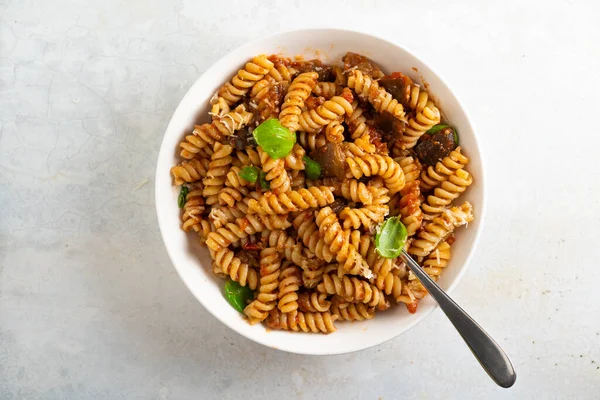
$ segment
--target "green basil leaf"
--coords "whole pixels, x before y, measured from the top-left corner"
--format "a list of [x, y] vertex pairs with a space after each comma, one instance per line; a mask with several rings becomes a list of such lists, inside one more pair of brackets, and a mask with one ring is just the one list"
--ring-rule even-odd
[[269, 190], [270, 188], [270, 183], [266, 178], [266, 174], [264, 171], [260, 171], [258, 179], [261, 187], [264, 190]]
[[259, 171], [257, 167], [253, 166], [248, 166], [243, 168], [242, 168], [238, 174], [240, 177], [250, 183], [255, 183], [258, 177], [259, 173]]
[[400, 254], [406, 242], [407, 236], [407, 229], [398, 217], [390, 217], [385, 221], [376, 235], [375, 244], [376, 242], [376, 248], [380, 255], [386, 258], [397, 258]]
[[426, 134], [435, 134], [451, 126], [447, 125], [448, 124], [439, 124], [434, 126], [427, 131], [426, 130]]
[[272, 118], [257, 126], [252, 133], [258, 145], [273, 159], [278, 159], [287, 156], [291, 151], [296, 141], [296, 135], [288, 129], [281, 125], [278, 119]]
[[239, 283], [232, 280], [230, 280], [225, 283], [225, 297], [231, 306], [241, 313], [242, 313], [247, 304], [249, 300], [253, 299], [255, 293], [250, 289], [248, 287], [242, 286]]
[[311, 159], [307, 156], [304, 156], [303, 159], [305, 163], [305, 169], [306, 177], [311, 180], [315, 180], [319, 178], [321, 174], [321, 167], [319, 163]]
[[186, 197], [189, 192], [189, 188], [186, 186], [182, 185], [180, 191], [178, 198], [178, 204], [179, 208], [183, 208], [185, 205], [186, 201]]

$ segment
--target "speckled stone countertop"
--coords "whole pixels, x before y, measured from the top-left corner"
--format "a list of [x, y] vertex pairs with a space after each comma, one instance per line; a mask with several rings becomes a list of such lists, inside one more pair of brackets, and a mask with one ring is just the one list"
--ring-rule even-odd
[[[600, 268], [594, 256], [600, 237], [600, 170], [597, 163], [600, 140], [594, 121], [600, 105], [599, 3], [590, 1], [484, 2], [416, 2], [230, 1], [0, 0], [0, 399], [213, 399], [265, 398], [408, 399], [600, 398]], [[435, 67], [463, 100], [476, 125], [486, 160], [489, 210], [482, 240], [469, 269], [453, 295], [492, 334], [512, 357], [519, 376], [512, 390], [499, 389], [489, 380], [440, 310], [403, 336], [370, 350], [341, 356], [313, 357], [286, 354], [253, 343], [226, 328], [205, 311], [182, 284], [168, 258], [156, 224], [152, 178], [160, 142], [169, 118], [187, 89], [207, 67], [241, 43], [282, 30], [315, 26], [358, 28], [402, 43]]]

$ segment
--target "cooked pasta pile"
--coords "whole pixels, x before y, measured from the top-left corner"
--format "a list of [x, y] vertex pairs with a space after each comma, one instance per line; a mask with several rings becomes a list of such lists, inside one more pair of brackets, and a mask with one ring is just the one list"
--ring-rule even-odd
[[175, 185], [181, 185], [182, 229], [196, 232], [211, 254], [213, 273], [254, 291], [241, 307], [251, 325], [262, 321], [271, 329], [328, 333], [335, 331], [334, 321], [362, 321], [398, 303], [403, 303], [412, 314], [427, 291], [399, 258], [384, 258], [378, 250], [375, 235], [385, 219], [397, 216], [407, 229], [406, 249], [435, 280], [449, 263], [455, 229], [474, 220], [472, 204], [456, 200], [474, 181], [465, 168], [469, 161], [459, 145], [455, 129], [442, 123], [440, 110], [425, 90], [399, 71], [386, 75], [376, 63], [360, 55], [347, 52], [342, 65], [325, 65], [318, 60], [295, 61], [277, 56], [257, 55], [211, 98], [211, 122], [199, 125], [180, 143], [182, 161], [171, 169]]

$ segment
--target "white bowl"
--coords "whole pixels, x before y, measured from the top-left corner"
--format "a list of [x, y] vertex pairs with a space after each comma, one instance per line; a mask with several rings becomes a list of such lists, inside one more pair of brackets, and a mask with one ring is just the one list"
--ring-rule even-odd
[[258, 54], [282, 53], [287, 56], [304, 55], [306, 59], [314, 58], [316, 53], [325, 62], [341, 62], [341, 58], [348, 50], [370, 57], [382, 67], [385, 72], [402, 71], [418, 82], [424, 80], [447, 120], [458, 129], [460, 144], [470, 159], [468, 167], [474, 178], [474, 183], [460, 199], [473, 203], [476, 219], [466, 228], [460, 228], [457, 232], [450, 265], [446, 268], [439, 281], [442, 288], [451, 291], [463, 274], [476, 246], [483, 223], [485, 210], [482, 159], [472, 123], [462, 105], [443, 80], [433, 70], [405, 48], [382, 39], [358, 32], [330, 29], [314, 29], [282, 33], [241, 46], [218, 61], [201, 76], [189, 90], [177, 108], [166, 131], [161, 147], [157, 165], [155, 194], [159, 226], [169, 255], [184, 283], [205, 308], [223, 323], [243, 336], [269, 347], [294, 353], [320, 355], [340, 354], [364, 349], [380, 344], [405, 332], [429, 315], [438, 305], [428, 296], [421, 302], [416, 314], [409, 314], [403, 305], [376, 314], [375, 318], [364, 322], [337, 323], [338, 331], [328, 335], [267, 330], [262, 324], [250, 326], [240, 314], [228, 304], [222, 294], [224, 282], [213, 275], [208, 251], [197, 243], [197, 235], [184, 233], [180, 227], [180, 210], [177, 206], [178, 190], [173, 186], [169, 170], [178, 160], [178, 144], [196, 123], [208, 121], [208, 102], [217, 89], [231, 78], [249, 59]]

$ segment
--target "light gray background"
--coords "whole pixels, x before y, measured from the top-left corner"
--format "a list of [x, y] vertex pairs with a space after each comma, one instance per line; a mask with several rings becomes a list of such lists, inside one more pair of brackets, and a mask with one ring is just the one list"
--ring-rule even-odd
[[[374, 1], [365, 2], [273, 1], [124, 0], [120, 1], [0, 0], [0, 399], [33, 399], [112, 398], [116, 399], [359, 398], [363, 399], [502, 398], [600, 398], [600, 266], [598, 262], [600, 207], [598, 107], [600, 103], [600, 9], [597, 1], [490, 2]], [[519, 376], [514, 389], [503, 391], [489, 380], [439, 310], [409, 333], [376, 348], [344, 356], [310, 357], [286, 354], [249, 342], [219, 323], [198, 304], [177, 276], [162, 245], [154, 211], [153, 174], [159, 145], [170, 116], [187, 89], [207, 67], [241, 43], [282, 30], [315, 26], [359, 28], [402, 43], [438, 70], [463, 100], [476, 123], [487, 163], [489, 215], [476, 256], [453, 296], [489, 330], [512, 357]]]

